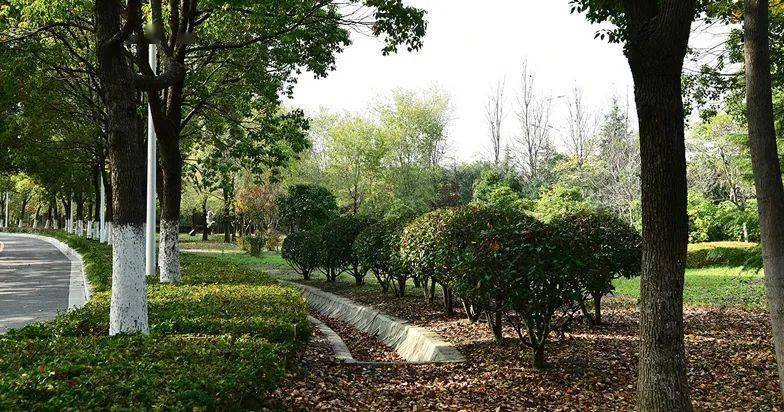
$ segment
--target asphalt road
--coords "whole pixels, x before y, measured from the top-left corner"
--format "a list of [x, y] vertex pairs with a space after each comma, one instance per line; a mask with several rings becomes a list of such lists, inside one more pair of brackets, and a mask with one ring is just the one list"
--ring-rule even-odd
[[0, 233], [0, 334], [5, 333], [8, 329], [17, 328], [33, 322], [51, 319], [60, 311], [65, 311], [69, 305], [69, 291], [71, 263], [67, 257], [51, 244], [38, 239], [17, 237], [13, 237]]

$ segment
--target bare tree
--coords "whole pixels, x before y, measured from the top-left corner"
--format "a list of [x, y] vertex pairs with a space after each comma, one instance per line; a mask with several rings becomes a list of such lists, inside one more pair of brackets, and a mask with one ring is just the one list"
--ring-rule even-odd
[[590, 153], [596, 128], [596, 117], [588, 109], [583, 101], [583, 91], [575, 84], [568, 99], [568, 120], [569, 132], [565, 140], [566, 145], [570, 153], [577, 160], [578, 166], [582, 166], [586, 159]]
[[518, 165], [528, 181], [534, 181], [539, 177], [541, 165], [552, 148], [550, 133], [551, 126], [550, 121], [552, 97], [542, 97], [536, 87], [534, 72], [529, 69], [527, 61], [523, 61], [521, 77], [521, 93], [518, 100], [517, 116], [520, 122], [521, 134], [516, 138], [519, 152]]
[[503, 149], [502, 135], [501, 128], [505, 115], [504, 111], [505, 105], [504, 92], [505, 94], [505, 80], [497, 82], [495, 89], [489, 97], [486, 107], [486, 119], [488, 124], [490, 135], [492, 153], [494, 165], [498, 167], [500, 163]]

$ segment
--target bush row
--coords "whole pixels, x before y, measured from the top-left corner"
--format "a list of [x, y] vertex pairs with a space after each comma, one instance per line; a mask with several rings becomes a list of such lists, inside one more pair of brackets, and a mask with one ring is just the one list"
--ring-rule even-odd
[[640, 272], [640, 237], [636, 230], [617, 217], [608, 213], [583, 211], [556, 219], [546, 224], [518, 210], [488, 206], [466, 206], [434, 210], [412, 220], [371, 222], [357, 217], [335, 218], [322, 228], [290, 235], [283, 244], [283, 255], [306, 279], [315, 268], [321, 268], [331, 282], [341, 273], [349, 272], [361, 283], [367, 273], [373, 273], [384, 291], [392, 290], [403, 296], [408, 279], [413, 279], [432, 300], [437, 283], [444, 292], [445, 309], [451, 312], [453, 295], [460, 299], [470, 320], [475, 321], [484, 316], [494, 335], [500, 340], [504, 321], [512, 326], [522, 341], [533, 348], [535, 366], [539, 367], [545, 364], [544, 350], [549, 332], [565, 328], [577, 312], [593, 323], [601, 323], [601, 299], [613, 290], [613, 280], [620, 277], [632, 278]]
[[54, 320], [11, 331], [0, 339], [0, 410], [168, 410], [202, 410], [263, 409], [271, 391], [309, 339], [310, 326], [307, 320], [307, 305], [295, 289], [278, 285], [274, 280], [258, 272], [225, 262], [212, 256], [182, 254], [183, 284], [176, 286], [151, 283], [147, 287], [149, 307], [150, 334], [146, 336], [108, 336], [111, 277], [111, 247], [73, 235], [50, 231], [45, 234], [63, 240], [83, 256], [87, 275], [94, 290], [91, 300], [83, 307], [60, 314]]

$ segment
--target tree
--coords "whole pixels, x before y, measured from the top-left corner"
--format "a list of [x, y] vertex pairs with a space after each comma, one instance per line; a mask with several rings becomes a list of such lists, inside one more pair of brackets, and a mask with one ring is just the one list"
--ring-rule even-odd
[[281, 224], [288, 228], [289, 233], [308, 230], [325, 225], [337, 213], [337, 205], [335, 197], [330, 191], [322, 186], [299, 184], [290, 187], [286, 193], [278, 198], [278, 206], [280, 213]]
[[747, 113], [749, 129], [749, 138], [758, 202], [768, 305], [771, 317], [781, 391], [784, 395], [784, 228], [780, 225], [784, 218], [784, 188], [782, 180], [774, 125], [769, 34], [769, 5], [767, 0], [746, 0], [744, 14], [745, 60], [746, 73]]
[[583, 101], [583, 91], [576, 85], [572, 88], [572, 92], [568, 102], [568, 120], [569, 130], [566, 143], [571, 156], [576, 159], [578, 166], [582, 166], [583, 163], [589, 155], [592, 149], [594, 135], [596, 123], [593, 115], [591, 114]]
[[522, 65], [521, 82], [521, 94], [518, 101], [517, 115], [522, 129], [517, 139], [518, 150], [520, 154], [518, 161], [520, 169], [528, 182], [535, 184], [541, 177], [541, 167], [553, 149], [550, 134], [551, 125], [550, 120], [552, 98], [540, 96], [539, 92], [536, 87], [535, 74], [528, 66], [528, 62], [524, 61]]
[[500, 166], [503, 147], [501, 126], [505, 118], [504, 108], [505, 110], [505, 101], [504, 97], [505, 87], [505, 82], [499, 81], [496, 85], [493, 92], [489, 97], [486, 106], [486, 119], [489, 130], [493, 164], [497, 167]]
[[688, 236], [686, 163], [681, 75], [688, 44], [691, 23], [696, 15], [696, 0], [651, 0], [610, 2], [598, 0], [572, 0], [572, 11], [585, 12], [591, 22], [610, 21], [616, 28], [598, 35], [624, 43], [624, 51], [633, 75], [640, 134], [642, 199], [643, 251], [640, 308], [640, 347], [638, 381], [638, 408], [643, 411], [674, 411], [691, 410], [686, 369], [683, 327], [683, 287]]
[[[126, 53], [125, 43], [134, 32], [139, 35], [141, 7], [140, 0], [129, 0], [124, 14], [119, 2], [108, 0], [95, 0], [96, 47], [98, 73], [102, 84], [102, 100], [107, 109], [107, 128], [109, 139], [109, 159], [112, 167], [113, 206], [114, 216], [112, 240], [113, 249], [112, 295], [110, 309], [110, 335], [121, 333], [148, 332], [147, 299], [145, 285], [144, 223], [145, 219], [145, 168], [146, 146], [138, 108], [139, 102], [134, 74], [133, 62]], [[138, 47], [146, 49], [141, 36], [137, 36]]]
[[[145, 64], [139, 64], [140, 89], [146, 91], [155, 128], [158, 135], [161, 172], [161, 199], [163, 228], [174, 228], [179, 220], [182, 184], [182, 160], [181, 139], [195, 119], [219, 115], [231, 119], [239, 119], [254, 101], [277, 102], [281, 93], [291, 95], [297, 75], [305, 68], [321, 78], [335, 68], [335, 56], [350, 44], [349, 31], [353, 29], [368, 29], [374, 35], [384, 38], [384, 54], [395, 52], [400, 44], [410, 50], [420, 49], [425, 29], [424, 12], [395, 0], [341, 2], [334, 0], [259, 1], [237, 5], [216, 1], [183, 0], [166, 5], [161, 0], [150, 0], [151, 25], [147, 40], [156, 47], [165, 69], [162, 75], [152, 78], [155, 68]], [[170, 250], [161, 257], [175, 253], [178, 248], [176, 234], [162, 234], [161, 239], [172, 239], [162, 247]], [[169, 267], [169, 263], [162, 260], [162, 273], [171, 273], [167, 278], [178, 279], [179, 267]], [[140, 52], [139, 62], [146, 62], [145, 46]], [[165, 79], [172, 79], [161, 88], [159, 83]]]

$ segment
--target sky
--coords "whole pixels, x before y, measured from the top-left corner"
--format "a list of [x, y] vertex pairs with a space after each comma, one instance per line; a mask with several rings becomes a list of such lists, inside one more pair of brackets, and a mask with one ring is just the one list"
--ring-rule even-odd
[[485, 115], [485, 106], [492, 89], [498, 81], [505, 80], [508, 117], [503, 131], [506, 139], [518, 132], [512, 112], [520, 87], [521, 64], [525, 58], [535, 73], [537, 86], [542, 93], [555, 97], [552, 116], [556, 127], [564, 124], [567, 108], [564, 97], [576, 85], [583, 90], [584, 102], [598, 112], [606, 109], [613, 94], [630, 103], [633, 88], [630, 70], [619, 46], [594, 38], [598, 27], [587, 23], [583, 15], [571, 15], [568, 0], [412, 0], [407, 3], [427, 10], [428, 27], [422, 50], [411, 53], [403, 51], [391, 56], [381, 56], [382, 43], [377, 39], [354, 32], [352, 38], [355, 43], [337, 57], [337, 69], [326, 78], [316, 79], [306, 72], [299, 80], [291, 105], [303, 108], [308, 114], [314, 114], [323, 108], [333, 112], [364, 113], [371, 102], [398, 89], [422, 90], [435, 86], [444, 90], [450, 97], [453, 108], [449, 130], [450, 156], [459, 161], [469, 161], [489, 157], [489, 135]]

